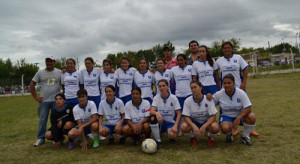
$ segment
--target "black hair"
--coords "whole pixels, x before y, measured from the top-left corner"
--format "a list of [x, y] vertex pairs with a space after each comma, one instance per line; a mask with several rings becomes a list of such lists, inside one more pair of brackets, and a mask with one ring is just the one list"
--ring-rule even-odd
[[55, 97], [55, 100], [59, 95], [62, 99], [66, 100], [65, 95], [61, 93], [58, 93]]
[[233, 44], [229, 41], [227, 41], [223, 43], [221, 47], [223, 48], [221, 49], [223, 49], [225, 45], [230, 45], [230, 46], [233, 50]]
[[167, 80], [166, 79], [162, 79], [160, 80], [159, 80], [157, 84], [161, 83], [159, 82], [164, 82], [168, 87], [169, 85], [169, 84]]
[[121, 58], [121, 63], [122, 61], [123, 60], [127, 60], [129, 63], [129, 67], [128, 68], [132, 67], [131, 62], [129, 58], [130, 57], [124, 56]]
[[190, 84], [195, 84], [199, 86], [200, 87], [202, 87], [201, 93], [203, 94], [204, 93], [203, 88], [203, 87], [202, 83], [197, 80], [195, 81], [193, 81], [189, 84], [192, 85]]
[[93, 65], [94, 63], [94, 61], [92, 57], [87, 57], [84, 61], [90, 60]]
[[107, 59], [104, 59], [103, 62], [103, 66], [106, 61], [111, 67], [112, 65], [112, 64], [111, 60]]
[[133, 92], [135, 90], [139, 92], [141, 95], [142, 90], [141, 92], [141, 88], [137, 87], [133, 87], [135, 88], [132, 88], [131, 92]]
[[195, 40], [193, 40], [189, 42], [189, 48], [192, 43], [196, 43], [198, 47], [199, 45], [199, 43]]
[[66, 64], [70, 59], [74, 64], [75, 65], [76, 65], [76, 61], [72, 58], [70, 58], [66, 60]]
[[83, 89], [81, 89], [77, 91], [77, 97], [79, 97], [84, 96], [82, 95], [88, 96], [87, 90]]
[[162, 60], [165, 65], [165, 60], [162, 58], [158, 58], [156, 61], [156, 63], [161, 60], [161, 62]]
[[223, 82], [224, 80], [225, 79], [231, 79], [235, 84], [235, 79], [233, 75], [232, 74], [228, 74], [223, 77]]
[[116, 92], [116, 90], [114, 86], [113, 85], [109, 85], [105, 87], [105, 92], [107, 88], [109, 88], [113, 90], [113, 92]]
[[210, 66], [213, 67], [214, 63], [214, 62], [208, 50], [208, 47], [204, 45], [200, 45], [202, 46], [199, 46], [199, 49], [203, 47], [204, 49], [205, 47], [206, 53], [206, 58]]

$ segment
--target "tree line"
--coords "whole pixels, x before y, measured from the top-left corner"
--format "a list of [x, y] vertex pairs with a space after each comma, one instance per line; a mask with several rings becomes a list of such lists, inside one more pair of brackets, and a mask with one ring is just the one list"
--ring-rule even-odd
[[[24, 74], [24, 84], [28, 85], [39, 68], [37, 65], [28, 62], [23, 58], [14, 63], [10, 59], [4, 60], [0, 58], [0, 86], [11, 85], [21, 85], [21, 78]], [[229, 40], [221, 39], [223, 40], [212, 41], [211, 45], [207, 45], [209, 49], [210, 54], [214, 57], [218, 57], [223, 56], [221, 46], [225, 41], [229, 41], [233, 44], [234, 48], [234, 52], [237, 54], [247, 54], [251, 52], [258, 51], [260, 52], [261, 56], [269, 56], [270, 52], [274, 54], [283, 52], [283, 50], [290, 53], [290, 47], [294, 53], [299, 54], [299, 49], [293, 46], [288, 43], [282, 43], [269, 48], [260, 47], [258, 48], [248, 47], [250, 48], [240, 48], [241, 42], [240, 38], [230, 38]], [[132, 66], [138, 68], [139, 61], [143, 58], [146, 58], [152, 67], [155, 67], [155, 62], [157, 58], [163, 58], [163, 48], [166, 46], [170, 47], [174, 52], [175, 47], [171, 41], [169, 41], [162, 44], [158, 44], [149, 49], [135, 51], [131, 51], [119, 52], [115, 54], [111, 53], [107, 55], [107, 59], [111, 60], [115, 68], [120, 68], [120, 61], [123, 56], [128, 56], [131, 60]], [[66, 69], [66, 57], [61, 58], [56, 60], [55, 67], [59, 69]], [[187, 48], [181, 50], [184, 54], [189, 55], [190, 53], [189, 48], [187, 42]], [[96, 67], [97, 66], [101, 67], [102, 63], [96, 63]]]

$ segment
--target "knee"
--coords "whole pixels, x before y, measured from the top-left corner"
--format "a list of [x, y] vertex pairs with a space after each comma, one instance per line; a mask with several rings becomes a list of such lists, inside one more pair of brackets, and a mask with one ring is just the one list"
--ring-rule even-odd
[[222, 123], [221, 125], [221, 129], [224, 134], [230, 133], [232, 130], [232, 125], [229, 123]]
[[255, 125], [256, 119], [255, 115], [252, 111], [251, 113], [249, 113], [245, 119], [244, 118], [245, 123], [253, 125], [254, 123]]
[[53, 139], [51, 131], [47, 131], [45, 135], [45, 136], [48, 140], [52, 140]]
[[171, 132], [169, 129], [168, 133], [168, 137], [171, 139], [176, 139], [176, 138], [178, 135], [178, 133]]
[[64, 128], [66, 130], [68, 130], [74, 127], [74, 123], [70, 121], [69, 121], [65, 123]]
[[219, 132], [220, 131], [220, 127], [217, 122], [213, 122], [215, 123], [212, 123], [209, 129], [210, 132], [214, 134]]
[[98, 124], [99, 123], [95, 122], [93, 124], [92, 122], [91, 129], [91, 130], [95, 132], [96, 131], [98, 131]]
[[68, 136], [68, 137], [72, 139], [76, 137], [76, 135], [74, 129], [73, 129], [69, 131]]
[[130, 127], [127, 125], [126, 125], [122, 128], [122, 131], [125, 135], [129, 135], [130, 131]]
[[115, 133], [120, 134], [122, 133], [122, 128], [116, 128], [115, 126], [115, 130], [114, 128]]
[[144, 131], [146, 132], [150, 131], [150, 127], [149, 123], [144, 123], [143, 126]]
[[183, 122], [180, 127], [180, 129], [183, 133], [187, 133], [191, 130], [188, 129], [188, 124], [185, 122]]

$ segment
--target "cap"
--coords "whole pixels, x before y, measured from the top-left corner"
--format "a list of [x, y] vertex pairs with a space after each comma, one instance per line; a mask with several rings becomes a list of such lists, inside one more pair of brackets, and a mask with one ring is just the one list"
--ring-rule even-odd
[[46, 59], [48, 59], [55, 60], [54, 56], [50, 55], [51, 56], [47, 56]]
[[163, 50], [166, 51], [166, 50], [171, 51], [173, 49], [171, 47], [167, 46], [165, 46]]

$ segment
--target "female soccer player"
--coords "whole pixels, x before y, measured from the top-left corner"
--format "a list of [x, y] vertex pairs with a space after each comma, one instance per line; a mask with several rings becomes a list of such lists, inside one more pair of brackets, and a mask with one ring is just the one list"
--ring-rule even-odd
[[75, 67], [76, 63], [74, 59], [70, 58], [66, 61], [67, 68], [65, 73], [61, 75], [61, 83], [63, 88], [64, 94], [66, 98], [66, 103], [71, 105], [74, 106], [78, 104], [78, 100], [76, 95], [77, 91], [83, 88], [83, 82], [82, 77], [80, 72], [75, 69]]
[[[50, 118], [51, 123], [51, 127], [49, 129], [46, 133], [46, 137], [48, 140], [52, 140], [56, 143], [54, 145], [56, 149], [60, 149], [59, 148], [63, 142], [64, 138], [64, 135], [68, 135], [69, 130], [73, 128], [75, 124], [74, 118], [73, 115], [73, 107], [70, 105], [65, 104], [66, 102], [65, 96], [60, 93], [55, 96], [56, 107], [52, 110]], [[73, 140], [69, 138], [69, 149], [73, 149]]]
[[[125, 142], [126, 137], [122, 135], [122, 128], [124, 120], [125, 114], [123, 101], [115, 97], [116, 90], [115, 90], [114, 86], [110, 85], [108, 85], [105, 89], [105, 93], [107, 98], [106, 101], [101, 101], [98, 112], [99, 117], [99, 121], [97, 125], [95, 124], [94, 128], [99, 130], [98, 131], [101, 136], [108, 136], [109, 141], [109, 145], [112, 145], [114, 142], [114, 138], [113, 134], [115, 133], [121, 135], [120, 142], [121, 143]], [[102, 125], [104, 115], [106, 118], [106, 123], [103, 127]], [[94, 147], [99, 147], [99, 143], [98, 145], [94, 145]]]
[[200, 56], [199, 57], [199, 61], [195, 61], [192, 66], [192, 71], [193, 81], [197, 81], [198, 80], [203, 86], [203, 93], [205, 94], [209, 93], [213, 94], [219, 90], [220, 86], [219, 74], [217, 69], [217, 65], [212, 57], [208, 51], [208, 49], [205, 45], [201, 45], [199, 49]]
[[125, 105], [128, 101], [132, 100], [131, 94], [131, 90], [134, 82], [134, 76], [137, 70], [135, 68], [131, 67], [131, 65], [130, 61], [128, 57], [122, 57], [121, 60], [121, 68], [118, 68], [116, 72], [119, 85], [119, 96], [120, 98], [123, 102]]
[[105, 101], [106, 100], [106, 96], [105, 91], [106, 86], [111, 85], [115, 86], [116, 90], [116, 93], [118, 93], [117, 90], [117, 77], [115, 71], [113, 74], [112, 71], [112, 62], [110, 60], [106, 59], [104, 60], [103, 61], [103, 71], [104, 71], [100, 76], [101, 93], [101, 101]]
[[[231, 42], [226, 42], [222, 44], [222, 49], [224, 56], [218, 59], [216, 62], [218, 69], [220, 69], [221, 75], [221, 79], [223, 79], [225, 75], [229, 74], [229, 73], [233, 75], [235, 79], [235, 86], [243, 90], [246, 90], [246, 86], [248, 71], [248, 65], [246, 62], [240, 55], [234, 54], [233, 50], [233, 46]], [[257, 132], [253, 131], [252, 130], [251, 135], [256, 136], [260, 135]], [[238, 128], [234, 133], [233, 136], [237, 135], [239, 132]]]
[[226, 142], [231, 143], [233, 140], [232, 134], [232, 130], [238, 129], [239, 125], [244, 126], [244, 130], [241, 138], [243, 143], [250, 146], [252, 145], [252, 143], [249, 136], [250, 132], [254, 129], [256, 120], [255, 114], [251, 110], [252, 105], [245, 91], [242, 90], [235, 85], [235, 77], [231, 74], [226, 74], [223, 79], [223, 84], [224, 88], [213, 95], [214, 102], [220, 106], [220, 124], [222, 132], [226, 135]]
[[85, 60], [85, 63], [86, 69], [81, 70], [82, 78], [83, 78], [84, 88], [87, 90], [88, 94], [88, 100], [89, 100], [93, 101], [96, 105], [97, 109], [98, 109], [100, 102], [100, 75], [102, 74], [102, 70], [100, 68], [96, 67], [94, 67], [94, 62], [93, 58], [89, 57], [88, 56]]
[[184, 117], [184, 122], [182, 123], [180, 128], [183, 133], [190, 133], [192, 130], [195, 136], [191, 138], [191, 144], [192, 146], [196, 146], [196, 142], [195, 137], [198, 138], [202, 135], [203, 137], [206, 130], [208, 131], [208, 146], [212, 146], [214, 145], [213, 138], [220, 130], [220, 128], [217, 122], [216, 123], [216, 118], [217, 110], [213, 101], [209, 101], [203, 93], [203, 88], [202, 84], [198, 81], [194, 81], [190, 83], [190, 85], [193, 95], [189, 97], [185, 100], [182, 114]]
[[137, 71], [134, 76], [134, 82], [137, 87], [141, 88], [142, 92], [142, 98], [149, 101], [151, 105], [153, 98], [153, 87], [152, 87], [154, 83], [154, 77], [153, 73], [148, 70], [148, 63], [146, 59], [141, 59], [139, 64], [140, 70], [141, 71]]
[[[170, 93], [168, 81], [164, 79], [161, 79], [158, 83], [159, 91], [160, 89], [160, 94], [159, 94], [154, 97], [150, 112], [150, 126], [154, 136], [159, 146], [161, 142], [160, 133], [160, 131], [169, 133], [168, 134], [168, 138], [170, 138], [171, 143], [174, 143], [175, 139], [178, 135], [178, 126], [180, 121], [181, 115], [181, 108], [179, 104], [178, 100], [176, 96]], [[176, 112], [177, 116], [176, 120], [173, 120]], [[161, 127], [159, 129], [159, 125], [160, 123]]]
[[156, 95], [159, 94], [160, 94], [160, 92], [158, 88], [158, 81], [162, 79], [166, 79], [170, 85], [172, 74], [172, 73], [170, 69], [166, 69], [165, 67], [165, 63], [164, 59], [160, 58], [156, 60], [156, 64], [157, 70], [154, 75], [155, 79], [156, 87]]
[[133, 100], [126, 103], [125, 108], [125, 120], [127, 120], [127, 124], [122, 128], [124, 135], [132, 137], [134, 145], [138, 145], [140, 142], [141, 134], [145, 134], [146, 138], [150, 138], [150, 136], [151, 130], [149, 125], [150, 107], [150, 103], [147, 101], [141, 98], [142, 92], [142, 90], [138, 87], [134, 87], [131, 92], [132, 98]]
[[174, 82], [175, 86], [171, 88], [173, 88], [175, 92], [175, 94], [178, 99], [182, 110], [185, 99], [191, 95], [192, 94], [190, 86], [190, 82], [192, 81], [192, 66], [190, 65], [186, 65], [186, 56], [183, 54], [179, 54], [177, 57], [178, 66], [176, 66], [171, 69], [172, 73], [172, 77], [174, 80]]
[[84, 89], [82, 89], [77, 92], [77, 95], [79, 103], [73, 108], [73, 112], [74, 118], [77, 124], [76, 128], [71, 129], [69, 133], [68, 134], [69, 138], [73, 139], [77, 137], [81, 137], [82, 141], [82, 151], [87, 150], [88, 144], [88, 140], [87, 142], [86, 136], [92, 132], [94, 139], [98, 135], [97, 131], [98, 130], [94, 128], [93, 124], [97, 123], [97, 109], [95, 104], [93, 101], [87, 100], [88, 96], [88, 92]]

